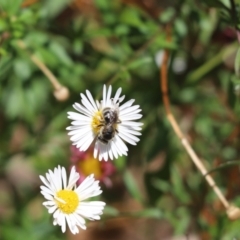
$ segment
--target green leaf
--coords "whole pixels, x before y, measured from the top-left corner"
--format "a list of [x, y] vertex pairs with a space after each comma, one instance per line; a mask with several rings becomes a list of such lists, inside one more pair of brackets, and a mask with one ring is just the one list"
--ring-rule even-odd
[[7, 30], [8, 26], [6, 19], [2, 18], [2, 20], [0, 17], [0, 33], [5, 32], [3, 31]]
[[11, 56], [7, 55], [6, 56], [2, 56], [0, 62], [0, 70], [1, 68], [0, 75], [0, 80], [1, 80], [7, 76], [12, 68], [12, 66], [13, 60]]
[[41, 79], [34, 79], [34, 80], [31, 84], [28, 89], [25, 90], [25, 104], [28, 105], [27, 109], [25, 110], [26, 114], [26, 118], [31, 121], [33, 121], [36, 117], [38, 112], [42, 109], [43, 109], [46, 102], [48, 92], [47, 90], [47, 86], [46, 81], [44, 81]]
[[141, 67], [141, 66], [146, 64], [154, 62], [153, 61], [153, 59], [151, 57], [147, 56], [148, 57], [144, 57], [136, 60], [130, 63], [127, 67], [129, 69], [133, 69]]
[[174, 21], [175, 27], [176, 30], [178, 34], [182, 37], [184, 37], [187, 33], [188, 30], [186, 24], [182, 19], [179, 18]]
[[30, 62], [25, 60], [26, 59], [18, 58], [17, 60], [16, 58], [13, 65], [16, 76], [23, 80], [28, 79], [30, 77], [32, 70], [31, 72]]
[[186, 88], [180, 91], [178, 97], [181, 102], [187, 103], [191, 103], [197, 98], [196, 94], [197, 94], [194, 88], [192, 87], [186, 87]]
[[131, 195], [140, 202], [143, 202], [143, 198], [141, 193], [131, 173], [127, 170], [128, 171], [125, 171], [123, 175], [123, 179], [128, 190]]
[[44, 0], [46, 1], [42, 1], [41, 12], [41, 13], [42, 18], [53, 18], [59, 14], [68, 6], [71, 1], [72, 0], [60, 0], [54, 1]]
[[43, 48], [38, 48], [36, 54], [36, 56], [46, 64], [49, 68], [53, 67], [57, 67], [59, 62], [57, 58], [57, 56], [47, 49], [42, 47]]
[[64, 109], [53, 117], [51, 120], [52, 121], [48, 124], [47, 131], [47, 132], [51, 134], [58, 131], [62, 130], [65, 126], [67, 121], [66, 116], [68, 114], [66, 114], [70, 109], [68, 108], [66, 109]]
[[227, 6], [223, 4], [227, 2], [225, 1], [224, 3], [218, 0], [204, 0], [203, 2], [209, 6], [209, 7], [220, 8], [220, 9], [224, 7], [228, 7]]
[[104, 211], [104, 215], [113, 216], [118, 216], [119, 215], [119, 211], [115, 208], [110, 206], [105, 206]]
[[17, 14], [16, 13], [20, 8], [23, 1], [24, 0], [0, 0], [0, 10], [2, 10], [6, 12], [11, 15]]
[[119, 36], [123, 35], [127, 35], [130, 31], [130, 28], [126, 25], [122, 24], [118, 24], [114, 30], [114, 33]]
[[126, 160], [127, 160], [125, 156], [122, 156], [120, 157], [114, 161], [116, 168], [117, 166], [118, 171], [123, 171], [124, 167], [125, 169], [126, 164]]
[[59, 61], [68, 66], [72, 65], [73, 63], [71, 59], [62, 45], [61, 45], [56, 42], [52, 42], [49, 47], [49, 50], [53, 53], [55, 54]]
[[158, 189], [164, 192], [170, 192], [171, 188], [171, 185], [166, 181], [160, 179], [154, 178], [152, 181], [152, 185]]
[[79, 39], [75, 39], [75, 41], [73, 43], [73, 50], [75, 54], [80, 55], [83, 51], [83, 42], [80, 40]]
[[179, 200], [181, 202], [185, 204], [188, 204], [190, 202], [190, 198], [184, 187], [183, 183], [182, 178], [181, 176], [178, 168], [174, 166], [171, 170], [171, 178], [173, 186], [172, 192], [173, 190], [173, 192]]
[[43, 32], [37, 31], [32, 30], [28, 35], [27, 33], [26, 39], [25, 37], [24, 42], [25, 42], [27, 46], [28, 45], [32, 47], [33, 46], [41, 46], [46, 43], [48, 42], [49, 38], [47, 34]]
[[175, 14], [175, 9], [171, 7], [168, 7], [170, 8], [163, 10], [165, 11], [162, 11], [160, 16], [159, 17], [159, 18], [162, 23], [166, 23], [170, 21], [173, 17]]
[[196, 120], [195, 125], [195, 131], [201, 135], [205, 137], [211, 138], [211, 136], [214, 136], [214, 132], [212, 126], [213, 123], [211, 119], [207, 116], [204, 116]]
[[163, 216], [162, 210], [161, 212], [158, 208], [149, 208], [142, 211], [140, 211], [138, 212], [133, 214], [137, 217], [141, 217], [150, 218], [161, 219]]
[[[36, 23], [36, 21], [38, 17], [31, 9], [27, 8], [28, 9], [24, 9], [24, 11], [21, 11], [21, 13], [18, 19], [18, 20], [27, 25], [34, 25], [32, 24]], [[31, 30], [31, 34], [32, 32], [34, 30]]]
[[[177, 219], [177, 224], [175, 225], [176, 229], [175, 227], [175, 233], [176, 235], [180, 235], [185, 233], [187, 228], [188, 228], [190, 220], [189, 214], [186, 208], [182, 207], [179, 207], [176, 212], [175, 214], [177, 215], [178, 221]], [[178, 220], [181, 219], [181, 221]]]
[[96, 6], [102, 10], [106, 10], [109, 9], [109, 5], [110, 7], [109, 2], [108, 0], [95, 0], [94, 3]]
[[93, 39], [97, 37], [108, 37], [112, 36], [112, 30], [107, 28], [101, 28], [97, 29], [93, 29], [89, 30], [85, 33], [85, 37], [88, 39]]
[[121, 13], [120, 18], [120, 20], [121, 22], [131, 26], [137, 27], [141, 27], [142, 26], [142, 22], [138, 13], [136, 10], [137, 9], [131, 8], [127, 8]]
[[159, 49], [163, 49], [165, 48], [174, 50], [178, 49], [178, 45], [172, 40], [171, 42], [167, 41], [166, 36], [165, 36], [161, 34], [157, 37], [156, 38], [153, 42], [152, 44], [154, 48], [155, 49], [159, 51]]
[[123, 81], [127, 81], [131, 79], [131, 75], [128, 71], [124, 70], [122, 71], [121, 71], [119, 76], [121, 80], [122, 79]]
[[212, 169], [208, 171], [205, 175], [205, 176], [210, 174], [216, 171], [219, 171], [225, 169], [229, 167], [231, 167], [235, 165], [240, 165], [240, 160], [234, 160], [232, 161], [227, 161], [219, 165], [219, 166]]
[[8, 89], [7, 92], [8, 96], [5, 97], [6, 101], [6, 113], [8, 117], [12, 119], [18, 116], [22, 115], [22, 114], [24, 111], [24, 98], [22, 90], [19, 86], [16, 86], [11, 89]]
[[231, 80], [234, 85], [239, 85], [240, 83], [240, 75], [238, 78], [237, 76], [233, 74], [231, 77]]

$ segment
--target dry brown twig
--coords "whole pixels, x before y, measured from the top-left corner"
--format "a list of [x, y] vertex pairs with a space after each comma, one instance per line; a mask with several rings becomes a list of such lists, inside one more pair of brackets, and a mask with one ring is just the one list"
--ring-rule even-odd
[[[175, 133], [180, 140], [183, 146], [193, 162], [204, 177], [219, 199], [225, 208], [226, 209], [226, 213], [229, 219], [234, 220], [239, 219], [240, 217], [240, 209], [234, 205], [230, 204], [216, 184], [212, 176], [208, 175], [208, 171], [204, 165], [191, 146], [189, 142], [181, 130], [178, 124], [171, 111], [171, 106], [170, 101], [168, 95], [168, 84], [167, 86], [168, 78], [168, 68], [169, 52], [168, 50], [164, 50], [163, 60], [160, 69], [160, 82], [164, 105], [167, 117]], [[168, 30], [167, 28], [168, 41], [170, 35]]]
[[35, 65], [41, 70], [51, 83], [54, 89], [54, 93], [53, 93], [56, 99], [60, 101], [65, 101], [69, 96], [69, 89], [64, 86], [60, 84], [58, 80], [54, 75], [47, 67], [44, 63], [33, 54], [29, 54], [26, 47], [25, 43], [23, 41], [19, 40], [17, 43], [20, 48], [28, 53], [30, 58]]

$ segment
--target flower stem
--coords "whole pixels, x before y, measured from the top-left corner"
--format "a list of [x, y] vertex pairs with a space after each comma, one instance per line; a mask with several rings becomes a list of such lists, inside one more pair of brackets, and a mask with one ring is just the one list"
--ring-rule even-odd
[[[64, 86], [61, 85], [58, 80], [45, 64], [33, 54], [29, 54], [29, 56], [32, 61], [45, 75], [52, 84], [54, 89], [55, 89], [54, 94], [57, 99], [61, 101], [68, 99], [69, 93], [68, 89]], [[19, 40], [17, 43], [20, 48], [26, 51], [27, 51], [27, 49], [25, 44], [23, 41]]]
[[[187, 139], [181, 130], [178, 124], [171, 111], [171, 107], [170, 102], [168, 95], [168, 88], [167, 84], [168, 78], [168, 64], [169, 54], [168, 50], [165, 50], [164, 53], [163, 60], [162, 64], [160, 68], [160, 82], [164, 105], [167, 116], [168, 119], [176, 135], [177, 135], [186, 151], [190, 157], [191, 159], [203, 176], [215, 193], [225, 208], [228, 216], [230, 220], [235, 220], [240, 218], [240, 210], [239, 208], [235, 206], [230, 204], [216, 184], [214, 180], [211, 176], [207, 174], [208, 172], [206, 168], [191, 146]], [[169, 36], [168, 39], [169, 41]]]
[[205, 62], [205, 63], [195, 70], [191, 72], [188, 74], [186, 79], [188, 83], [194, 83], [198, 81], [205, 75], [213, 69], [222, 63], [224, 59], [226, 59], [236, 52], [237, 48], [237, 43], [235, 42], [230, 44], [224, 48], [218, 53], [209, 60]]

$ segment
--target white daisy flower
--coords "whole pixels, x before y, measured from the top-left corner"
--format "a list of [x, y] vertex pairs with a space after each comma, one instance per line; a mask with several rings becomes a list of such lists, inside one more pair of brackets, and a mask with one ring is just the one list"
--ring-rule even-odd
[[53, 215], [53, 224], [61, 226], [62, 233], [66, 231], [66, 224], [73, 234], [79, 233], [79, 227], [86, 230], [85, 222], [85, 218], [92, 220], [99, 220], [103, 210], [105, 203], [101, 201], [94, 201], [86, 202], [85, 200], [91, 197], [97, 196], [102, 193], [99, 186], [99, 181], [95, 181], [93, 174], [89, 176], [76, 188], [76, 183], [80, 177], [79, 173], [76, 172], [75, 167], [72, 167], [70, 175], [68, 182], [67, 181], [67, 176], [65, 168], [58, 166], [58, 168], [54, 168], [54, 171], [49, 170], [46, 174], [46, 177], [40, 176], [41, 181], [45, 184], [41, 186], [41, 192], [47, 201], [43, 202], [43, 205], [47, 208], [49, 213]]
[[120, 106], [120, 104], [124, 99], [125, 96], [120, 96], [122, 88], [119, 88], [113, 98], [111, 98], [112, 88], [110, 85], [108, 90], [104, 84], [103, 91], [103, 98], [100, 102], [94, 100], [90, 92], [86, 89], [86, 95], [80, 93], [82, 105], [76, 102], [73, 106], [78, 113], [74, 112], [68, 112], [68, 118], [73, 120], [67, 130], [69, 130], [70, 139], [77, 148], [81, 151], [86, 151], [95, 140], [94, 149], [94, 158], [104, 159], [106, 162], [110, 156], [111, 161], [119, 156], [127, 155], [128, 149], [125, 142], [135, 145], [139, 140], [139, 138], [135, 136], [141, 135], [140, 131], [143, 124], [135, 121], [141, 118], [143, 116], [138, 112], [142, 112], [138, 105], [132, 105], [135, 100], [133, 99], [128, 101]]

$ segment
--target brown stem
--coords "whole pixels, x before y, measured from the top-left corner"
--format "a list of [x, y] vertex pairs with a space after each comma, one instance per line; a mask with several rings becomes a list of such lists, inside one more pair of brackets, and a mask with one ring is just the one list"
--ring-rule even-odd
[[240, 209], [235, 206], [229, 204], [229, 203], [221, 191], [216, 184], [214, 180], [210, 175], [206, 175], [208, 172], [205, 167], [204, 165], [191, 146], [187, 139], [181, 130], [178, 124], [171, 111], [171, 107], [170, 102], [168, 95], [168, 87], [167, 83], [168, 79], [168, 66], [169, 54], [168, 50], [165, 50], [164, 53], [163, 60], [162, 64], [160, 68], [160, 82], [164, 105], [167, 116], [168, 119], [176, 135], [177, 135], [188, 154], [198, 169], [204, 177], [219, 199], [222, 203], [226, 210], [226, 212], [229, 218], [233, 220], [238, 219], [240, 218]]

